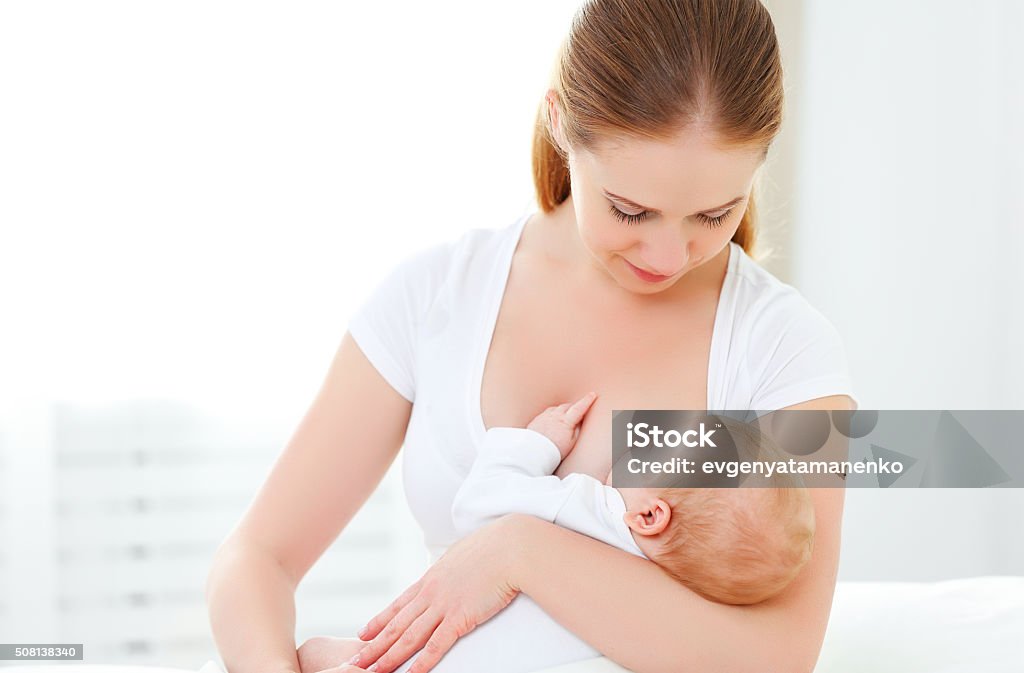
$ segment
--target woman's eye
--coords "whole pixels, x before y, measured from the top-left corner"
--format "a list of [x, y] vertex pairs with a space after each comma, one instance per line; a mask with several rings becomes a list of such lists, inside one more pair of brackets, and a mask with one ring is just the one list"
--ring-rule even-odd
[[709, 226], [714, 227], [719, 227], [734, 209], [731, 208], [715, 218], [704, 214], [698, 214], [698, 218], [703, 222]]
[[[613, 215], [619, 220], [627, 223], [627, 225], [632, 225], [649, 217], [650, 212], [646, 211], [636, 214], [625, 213], [617, 208], [614, 204], [610, 204], [610, 209]], [[697, 214], [698, 219], [710, 227], [720, 227], [732, 212], [733, 208], [730, 209], [714, 217], [704, 214]]]
[[637, 214], [631, 214], [625, 213], [620, 210], [613, 204], [611, 204], [610, 209], [613, 215], [621, 221], [623, 221], [630, 225], [642, 220], [649, 216], [649, 211], [644, 211]]

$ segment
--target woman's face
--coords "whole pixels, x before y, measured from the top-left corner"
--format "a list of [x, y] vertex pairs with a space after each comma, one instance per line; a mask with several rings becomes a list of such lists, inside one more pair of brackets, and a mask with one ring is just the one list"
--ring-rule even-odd
[[[604, 269], [622, 288], [636, 293], [653, 294], [666, 290], [694, 269], [723, 252], [740, 224], [758, 168], [764, 160], [761, 148], [734, 149], [717, 146], [707, 133], [695, 129], [683, 132], [669, 142], [632, 140], [602, 146], [599, 153], [568, 151], [572, 200], [580, 239], [596, 265]], [[636, 268], [665, 278], [646, 278]]]

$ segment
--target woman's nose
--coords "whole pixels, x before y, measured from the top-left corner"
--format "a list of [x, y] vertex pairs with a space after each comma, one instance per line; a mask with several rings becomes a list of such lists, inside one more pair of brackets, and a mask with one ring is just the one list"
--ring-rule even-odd
[[662, 231], [654, 232], [644, 240], [640, 252], [640, 263], [644, 263], [643, 269], [653, 273], [670, 276], [675, 274], [688, 263], [692, 246], [692, 242], [677, 229], [666, 227]]

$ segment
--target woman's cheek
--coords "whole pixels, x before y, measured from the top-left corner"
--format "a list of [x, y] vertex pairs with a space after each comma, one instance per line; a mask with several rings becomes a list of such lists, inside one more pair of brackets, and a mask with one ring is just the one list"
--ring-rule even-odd
[[603, 216], [597, 215], [591, 221], [598, 224], [589, 224], [583, 228], [582, 236], [588, 248], [595, 254], [601, 257], [612, 257], [629, 248], [635, 244], [635, 237], [628, 233], [627, 226], [614, 220], [613, 216]]

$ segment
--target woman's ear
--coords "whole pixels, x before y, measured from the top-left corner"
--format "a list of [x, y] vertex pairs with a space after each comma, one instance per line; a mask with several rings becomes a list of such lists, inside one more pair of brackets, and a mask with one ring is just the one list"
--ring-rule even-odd
[[628, 527], [639, 535], [649, 536], [657, 535], [666, 529], [671, 519], [671, 508], [667, 502], [660, 498], [652, 497], [641, 506], [625, 513], [623, 518]]
[[565, 154], [566, 152], [566, 143], [562, 132], [558, 101], [557, 95], [554, 89], [549, 89], [545, 95], [545, 100], [548, 107], [548, 117], [551, 129], [551, 133], [558, 148]]

